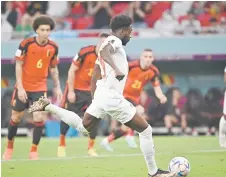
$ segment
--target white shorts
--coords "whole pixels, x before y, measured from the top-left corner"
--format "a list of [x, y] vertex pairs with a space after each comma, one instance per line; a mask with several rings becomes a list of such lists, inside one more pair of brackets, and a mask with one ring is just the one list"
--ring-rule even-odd
[[93, 116], [97, 118], [102, 118], [102, 119], [108, 115], [115, 119], [123, 124], [124, 124], [130, 121], [134, 116], [136, 112], [136, 108], [128, 101], [122, 96], [118, 94], [115, 94], [114, 91], [108, 90], [110, 89], [101, 88], [97, 88], [97, 90], [95, 92], [94, 99], [91, 104], [87, 109], [86, 112]]
[[225, 90], [224, 100], [224, 104], [223, 111], [224, 115], [226, 115], [226, 92]]

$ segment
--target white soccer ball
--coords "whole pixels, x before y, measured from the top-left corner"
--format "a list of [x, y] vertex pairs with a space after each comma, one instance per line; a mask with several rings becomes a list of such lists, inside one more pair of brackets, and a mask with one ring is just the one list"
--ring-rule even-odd
[[188, 175], [191, 169], [190, 163], [189, 162], [186, 158], [182, 157], [176, 157], [174, 158], [170, 161], [168, 169], [170, 170], [168, 171], [171, 171], [178, 172], [176, 173], [177, 177], [184, 177]]

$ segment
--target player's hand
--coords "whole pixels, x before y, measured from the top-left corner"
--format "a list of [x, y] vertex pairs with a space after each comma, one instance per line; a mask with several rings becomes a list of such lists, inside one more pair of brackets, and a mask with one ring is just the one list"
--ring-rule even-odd
[[61, 89], [58, 87], [54, 89], [55, 94], [57, 99], [57, 103], [58, 103], [62, 100], [63, 96]]
[[120, 81], [124, 79], [125, 75], [126, 74], [124, 74], [120, 71], [115, 71], [115, 75], [117, 76], [115, 76], [118, 81]]
[[25, 92], [24, 88], [18, 88], [18, 96], [19, 100], [23, 102], [24, 103], [26, 103], [28, 98], [27, 95], [26, 90]]
[[67, 97], [69, 102], [71, 103], [75, 103], [76, 97], [75, 93], [73, 92], [75, 91], [70, 92], [72, 91], [69, 91]]
[[164, 95], [163, 95], [160, 97], [159, 98], [161, 104], [165, 104], [167, 101], [167, 97]]

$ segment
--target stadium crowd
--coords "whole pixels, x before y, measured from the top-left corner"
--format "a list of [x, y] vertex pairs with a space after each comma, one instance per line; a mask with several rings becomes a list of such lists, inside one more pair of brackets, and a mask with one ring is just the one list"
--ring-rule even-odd
[[115, 15], [122, 13], [127, 14], [132, 17], [134, 24], [133, 23], [134, 28], [144, 29], [145, 28], [154, 29], [153, 33], [167, 36], [175, 34], [179, 35], [186, 34], [207, 34], [226, 33], [226, 2], [222, 1], [221, 2], [215, 1], [204, 1], [200, 2], [196, 1], [174, 1], [176, 2], [164, 1], [161, 2], [149, 1], [142, 2], [138, 1], [104, 1], [100, 2], [58, 1], [1, 1], [2, 25], [2, 32], [8, 32], [11, 38], [12, 32], [32, 31], [31, 25], [34, 18], [41, 14], [45, 14], [49, 15], [55, 19], [57, 25], [55, 30], [69, 30], [92, 29], [107, 29], [111, 18]]

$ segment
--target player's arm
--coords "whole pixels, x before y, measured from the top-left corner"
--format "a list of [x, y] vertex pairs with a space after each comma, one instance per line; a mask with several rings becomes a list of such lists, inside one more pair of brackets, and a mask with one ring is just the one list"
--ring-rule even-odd
[[108, 41], [108, 43], [101, 49], [100, 50], [100, 54], [103, 60], [107, 63], [114, 69], [116, 76], [116, 77], [118, 80], [122, 80], [123, 79], [125, 75], [121, 72], [115, 63], [112, 57], [112, 53], [113, 54], [118, 50], [117, 45], [115, 45], [116, 41], [114, 40], [110, 41]]
[[76, 57], [78, 56], [76, 55], [73, 60], [73, 62], [70, 67], [68, 73], [68, 77], [67, 81], [68, 87], [68, 96], [67, 94], [68, 100], [72, 103], [74, 103], [76, 99], [76, 96], [74, 90], [74, 84], [76, 75], [75, 73], [79, 68], [79, 62]]
[[52, 58], [51, 60], [50, 69], [49, 67], [50, 74], [52, 78], [54, 86], [54, 91], [57, 97], [57, 102], [59, 102], [62, 98], [63, 94], [62, 96], [62, 93], [60, 85], [59, 75], [59, 71], [57, 66], [59, 62], [58, 53], [58, 47], [56, 47], [55, 52], [55, 53]]
[[226, 68], [225, 66], [224, 75], [224, 81], [226, 85]]
[[99, 64], [95, 64], [93, 73], [91, 81], [91, 95], [93, 99], [96, 88], [96, 84], [99, 79], [101, 79], [101, 70]]
[[156, 97], [161, 101], [159, 102], [163, 104], [166, 103], [167, 99], [162, 90], [160, 86], [160, 82], [159, 73], [157, 72], [156, 71], [153, 77], [152, 76], [151, 83], [152, 84]]
[[25, 58], [27, 51], [28, 46], [26, 41], [22, 41], [17, 50], [15, 55], [16, 59], [16, 66], [15, 68], [16, 72], [15, 70], [16, 76], [16, 84], [18, 91], [18, 97], [22, 102], [26, 103], [27, 97], [26, 90], [25, 92], [22, 82], [22, 80], [23, 66]]

